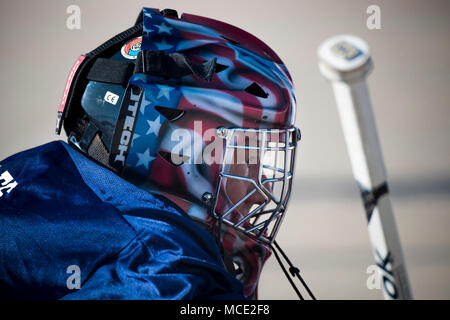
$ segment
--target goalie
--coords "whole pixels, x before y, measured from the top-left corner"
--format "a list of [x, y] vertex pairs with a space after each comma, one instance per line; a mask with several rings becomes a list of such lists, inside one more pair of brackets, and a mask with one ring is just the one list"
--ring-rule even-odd
[[[135, 25], [78, 59], [70, 73], [58, 114], [57, 134], [64, 128], [69, 142], [56, 141], [14, 155], [1, 162], [0, 233], [0, 296], [6, 298], [74, 299], [257, 299], [258, 280], [265, 262], [271, 254], [275, 237], [286, 211], [292, 184], [296, 145], [301, 133], [294, 126], [296, 101], [291, 77], [279, 57], [265, 44], [245, 31], [219, 21], [188, 14], [179, 17], [175, 11], [144, 8]], [[68, 286], [69, 266], [76, 266], [80, 273], [80, 285], [75, 289]]]

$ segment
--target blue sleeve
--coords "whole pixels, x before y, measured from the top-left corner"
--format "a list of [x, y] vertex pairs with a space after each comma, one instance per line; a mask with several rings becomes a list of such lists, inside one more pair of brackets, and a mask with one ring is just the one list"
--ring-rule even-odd
[[[14, 155], [0, 163], [0, 272], [0, 297], [36, 299], [193, 299], [214, 298], [243, 299], [242, 286], [224, 267], [217, 247], [211, 235], [199, 227], [187, 216], [166, 202], [128, 183], [110, 171], [92, 162], [63, 142], [54, 142]], [[69, 288], [67, 282], [71, 274], [67, 271], [69, 266], [78, 266], [80, 271], [80, 288]]]
[[[147, 219], [144, 212], [137, 213], [138, 216], [126, 216], [132, 225], [138, 226], [137, 238], [128, 244], [115, 258], [104, 264], [84, 283], [81, 289], [64, 297], [64, 299], [206, 299], [223, 298], [220, 296], [226, 294], [228, 299], [242, 299], [240, 284], [225, 271], [219, 261], [212, 260], [207, 249], [203, 248], [193, 241], [188, 233], [181, 232], [169, 222], [157, 218], [154, 211], [151, 220]], [[177, 238], [168, 235], [177, 230]], [[144, 233], [139, 229], [145, 229]], [[106, 282], [109, 286], [103, 286]]]

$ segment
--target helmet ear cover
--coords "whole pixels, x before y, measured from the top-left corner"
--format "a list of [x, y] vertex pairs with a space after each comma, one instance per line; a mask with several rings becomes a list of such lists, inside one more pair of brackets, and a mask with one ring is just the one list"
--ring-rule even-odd
[[[60, 106], [58, 112], [56, 129], [56, 133], [60, 134], [62, 126], [69, 137], [69, 142], [80, 141], [90, 122], [86, 117], [86, 113], [81, 106], [81, 99], [88, 83], [91, 79], [93, 74], [99, 75], [98, 70], [103, 69], [103, 74], [108, 73], [108, 70], [112, 70], [112, 67], [116, 67], [117, 73], [109, 72], [110, 77], [118, 75], [122, 78], [109, 78], [112, 83], [121, 83], [126, 85], [130, 76], [132, 75], [132, 69], [128, 63], [120, 63], [119, 60], [117, 65], [113, 66], [114, 61], [108, 59], [111, 55], [118, 51], [125, 42], [133, 38], [142, 34], [142, 23], [140, 22], [132, 27], [120, 33], [107, 41], [92, 51], [79, 57], [72, 68], [67, 81]], [[109, 60], [111, 64], [105, 65], [104, 60]], [[128, 78], [124, 77], [125, 71], [129, 74]]]

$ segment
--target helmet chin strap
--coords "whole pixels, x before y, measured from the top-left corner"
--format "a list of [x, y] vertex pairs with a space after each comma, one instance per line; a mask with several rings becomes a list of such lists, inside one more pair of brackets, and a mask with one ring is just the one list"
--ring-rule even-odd
[[[300, 274], [300, 270], [295, 266], [292, 263], [285, 253], [278, 244], [274, 239], [273, 243], [269, 244], [271, 250], [274, 254], [283, 272], [301, 301], [305, 299], [300, 292], [300, 291], [294, 282], [293, 278], [297, 277], [311, 298], [312, 300], [316, 300], [314, 295]], [[222, 233], [221, 230], [222, 222], [220, 217], [214, 225], [215, 228], [216, 224], [219, 226], [217, 234], [217, 241], [222, 251], [222, 255], [225, 261], [227, 254], [223, 249], [222, 242], [220, 238]], [[230, 271], [231, 269], [235, 271], [234, 275], [236, 276], [236, 271], [234, 264], [232, 260], [232, 256], [228, 256], [231, 260], [231, 267], [227, 265], [227, 270]], [[285, 260], [289, 267], [289, 274], [281, 258], [281, 256]], [[232, 203], [227, 193], [223, 192], [228, 203]], [[223, 188], [226, 188], [227, 179], [224, 183]], [[243, 273], [245, 271], [239, 270]], [[256, 289], [255, 292], [256, 295]]]
[[[300, 270], [292, 264], [290, 260], [275, 240], [274, 239], [273, 246], [271, 243], [270, 246], [283, 272], [289, 281], [294, 290], [297, 294], [300, 300], [304, 300], [304, 299], [298, 288], [295, 284], [293, 280], [294, 277], [297, 277], [301, 283], [308, 293], [312, 300], [317, 300], [313, 294], [300, 274]], [[289, 265], [289, 271], [291, 275], [288, 273], [277, 251], [277, 249], [282, 256]]]

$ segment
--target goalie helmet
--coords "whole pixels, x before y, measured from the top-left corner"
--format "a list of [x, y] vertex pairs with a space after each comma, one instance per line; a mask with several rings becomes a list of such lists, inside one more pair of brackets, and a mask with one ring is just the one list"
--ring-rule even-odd
[[296, 145], [300, 135], [294, 123], [296, 101], [292, 80], [285, 66], [275, 52], [254, 36], [240, 29], [220, 21], [189, 14], [179, 17], [175, 11], [144, 8], [135, 25], [77, 60], [69, 75], [58, 114], [57, 134], [64, 127], [69, 143], [89, 157], [139, 187], [167, 198], [215, 236], [222, 251], [227, 269], [243, 282], [246, 297], [255, 298], [258, 281], [264, 263], [271, 253], [270, 245], [276, 235], [286, 211], [292, 183]]

